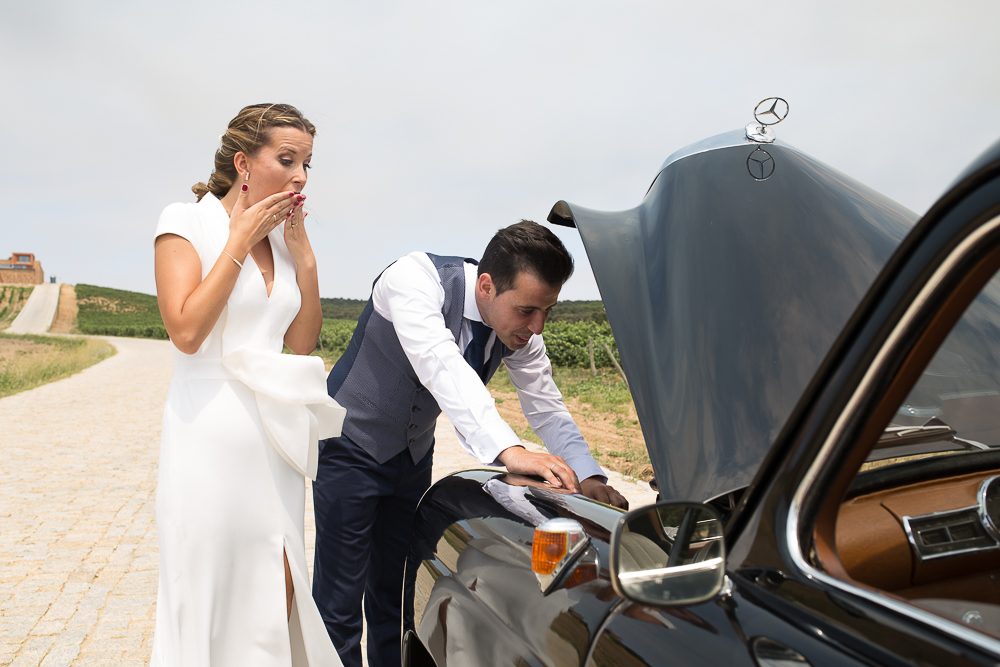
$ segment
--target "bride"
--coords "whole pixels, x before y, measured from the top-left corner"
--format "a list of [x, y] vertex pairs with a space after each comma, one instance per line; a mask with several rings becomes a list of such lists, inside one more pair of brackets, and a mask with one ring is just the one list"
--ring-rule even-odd
[[[304, 189], [316, 128], [294, 107], [282, 104], [246, 106], [231, 122], [215, 155], [215, 167], [210, 179], [193, 187], [199, 203], [172, 203], [160, 216], [155, 238], [155, 272], [160, 312], [174, 348], [174, 372], [164, 411], [156, 510], [159, 545], [159, 586], [152, 666], [325, 666], [341, 664], [310, 594], [304, 547], [304, 476], [315, 478], [318, 440], [339, 434], [345, 411], [327, 396], [323, 360], [308, 355], [315, 347], [322, 323], [315, 258], [303, 224]], [[281, 354], [283, 344], [296, 355]]]

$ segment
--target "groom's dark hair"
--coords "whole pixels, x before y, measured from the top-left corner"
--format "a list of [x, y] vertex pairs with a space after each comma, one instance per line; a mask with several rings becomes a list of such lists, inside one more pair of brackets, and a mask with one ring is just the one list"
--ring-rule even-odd
[[489, 274], [498, 294], [513, 288], [517, 275], [523, 272], [530, 272], [550, 286], [561, 288], [573, 273], [574, 267], [572, 257], [558, 237], [540, 224], [527, 220], [521, 221], [499, 230], [490, 241], [478, 266], [478, 275]]

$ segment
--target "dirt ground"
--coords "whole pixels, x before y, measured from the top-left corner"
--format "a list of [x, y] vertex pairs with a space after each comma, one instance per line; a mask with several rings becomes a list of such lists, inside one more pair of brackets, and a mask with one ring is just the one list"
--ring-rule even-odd
[[[79, 303], [85, 305], [96, 304], [100, 307], [99, 310], [117, 313], [135, 313], [138, 309], [133, 305], [123, 305], [121, 301], [117, 299], [111, 299], [99, 296], [92, 296], [80, 300]], [[75, 289], [74, 291], [74, 302], [75, 300]]]
[[63, 284], [60, 291], [58, 306], [55, 318], [50, 329], [50, 333], [72, 333], [76, 327], [76, 322], [78, 310], [74, 285]]
[[[57, 323], [63, 326], [75, 327], [76, 313], [77, 309], [76, 305], [75, 292], [73, 286], [64, 284], [61, 289], [58, 310], [51, 329], [51, 333], [70, 333], [70, 328], [56, 328]], [[16, 357], [50, 351], [49, 346], [20, 338], [0, 338], [0, 366]], [[64, 303], [69, 305], [64, 307]]]
[[[644, 439], [633, 406], [628, 406], [625, 413], [603, 412], [593, 411], [587, 403], [581, 403], [576, 397], [565, 400], [567, 407], [588, 443], [595, 458], [604, 467], [646, 482], [653, 477], [652, 467], [647, 462]], [[498, 411], [503, 419], [509, 423], [518, 435], [527, 440], [539, 441], [531, 432], [527, 420], [523, 414], [515, 392], [503, 392], [490, 388], [490, 392], [497, 401]]]

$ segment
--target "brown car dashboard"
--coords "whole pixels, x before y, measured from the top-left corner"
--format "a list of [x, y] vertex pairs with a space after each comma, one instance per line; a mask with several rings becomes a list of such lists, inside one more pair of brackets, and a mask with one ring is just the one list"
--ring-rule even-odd
[[849, 576], [857, 581], [910, 599], [931, 597], [952, 598], [1000, 603], [1000, 536], [997, 531], [1000, 490], [1000, 469], [918, 482], [856, 496], [841, 504], [836, 526], [836, 544], [840, 561]]

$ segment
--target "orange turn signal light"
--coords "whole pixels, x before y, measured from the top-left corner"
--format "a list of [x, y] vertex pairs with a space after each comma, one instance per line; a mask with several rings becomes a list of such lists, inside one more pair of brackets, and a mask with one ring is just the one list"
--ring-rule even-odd
[[532, 546], [532, 569], [534, 573], [546, 575], [552, 574], [561, 561], [565, 558], [569, 551], [569, 534], [561, 531], [557, 532], [546, 531], [535, 528]]
[[586, 536], [581, 525], [577, 521], [566, 518], [552, 518], [535, 527], [532, 546], [532, 570], [536, 575], [545, 576], [558, 574], [559, 568], [563, 566], [586, 540]]

